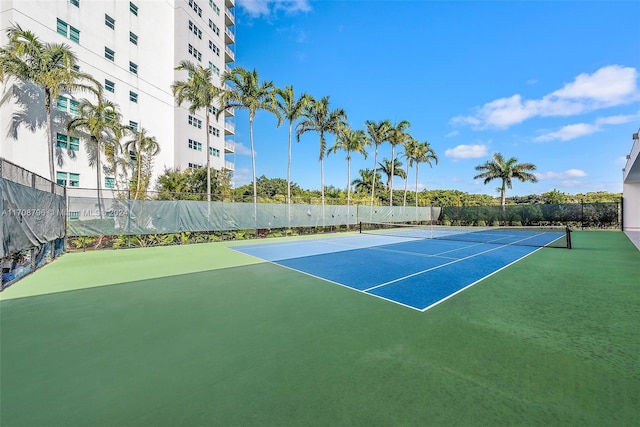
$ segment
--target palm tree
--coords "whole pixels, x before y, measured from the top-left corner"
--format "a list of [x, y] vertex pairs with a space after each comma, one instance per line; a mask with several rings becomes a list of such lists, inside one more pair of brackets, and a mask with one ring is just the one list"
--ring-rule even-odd
[[[368, 120], [365, 122], [368, 133], [373, 145], [375, 146], [374, 157], [374, 168], [372, 173], [376, 175], [378, 152], [379, 146], [388, 140], [389, 134], [391, 127], [391, 123], [389, 120], [385, 120], [378, 122]], [[371, 206], [373, 206], [374, 195], [376, 182], [373, 180], [371, 190]]]
[[385, 158], [383, 158], [382, 162], [379, 163], [380, 169], [383, 174], [386, 175], [387, 179], [386, 186], [388, 191], [392, 190], [392, 176], [394, 175], [404, 179], [406, 179], [406, 174], [402, 167], [402, 162], [397, 159], [397, 158], [393, 160], [393, 162]]
[[337, 134], [338, 130], [347, 119], [346, 114], [343, 109], [339, 108], [331, 111], [329, 107], [329, 95], [318, 100], [311, 99], [307, 104], [304, 111], [303, 118], [296, 127], [297, 131], [297, 140], [300, 140], [301, 135], [309, 131], [313, 131], [318, 132], [319, 136], [320, 148], [319, 160], [321, 165], [321, 191], [322, 207], [325, 203], [324, 174], [324, 158], [326, 151], [326, 142], [325, 133]]
[[102, 88], [100, 84], [88, 74], [77, 71], [75, 67], [77, 60], [75, 55], [66, 44], [44, 43], [32, 32], [21, 28], [17, 23], [6, 29], [8, 44], [0, 49], [0, 82], [4, 82], [8, 78], [13, 78], [40, 87], [44, 92], [44, 102], [46, 121], [50, 179], [55, 183], [55, 167], [54, 160], [56, 147], [52, 132], [51, 106], [53, 101], [57, 99], [60, 93], [76, 91], [89, 91], [101, 96]]
[[187, 60], [182, 60], [175, 69], [179, 71], [187, 71], [189, 76], [186, 81], [175, 81], [171, 87], [179, 107], [186, 99], [190, 104], [189, 111], [193, 114], [200, 109], [204, 109], [206, 125], [205, 129], [206, 135], [206, 166], [208, 175], [207, 184], [207, 201], [211, 201], [210, 170], [210, 134], [209, 130], [210, 126], [210, 107], [214, 106], [215, 101], [221, 95], [222, 90], [213, 84], [212, 79], [213, 74], [210, 68], [205, 68], [192, 62]]
[[[406, 129], [410, 127], [410, 122], [403, 120], [392, 127], [389, 134], [388, 141], [392, 147], [392, 152], [391, 156], [392, 160], [395, 160], [395, 149], [396, 145], [404, 144], [406, 140], [410, 137], [405, 131]], [[390, 206], [394, 205], [393, 204], [393, 179], [394, 175], [401, 176], [396, 174], [394, 170], [395, 166], [395, 162], [391, 162], [390, 189]]]
[[[119, 193], [120, 189], [120, 182], [123, 180], [128, 183], [127, 173], [127, 169], [130, 163], [130, 159], [123, 151], [121, 141], [127, 133], [131, 132], [131, 127], [120, 124], [114, 126], [113, 131], [113, 140], [104, 147], [105, 155], [105, 164], [104, 171], [113, 175], [116, 189]], [[123, 172], [122, 178], [119, 175], [119, 168], [121, 168]]]
[[350, 206], [350, 198], [351, 188], [350, 171], [351, 153], [353, 152], [362, 154], [366, 160], [367, 156], [367, 152], [366, 149], [371, 143], [363, 130], [352, 130], [348, 127], [346, 127], [341, 129], [337, 132], [335, 144], [328, 150], [328, 154], [332, 153], [336, 153], [340, 150], [344, 150], [346, 152], [347, 166], [347, 206]]
[[[135, 153], [135, 165], [134, 170], [136, 174], [135, 194], [133, 198], [137, 200], [140, 192], [145, 191], [148, 184], [149, 177], [148, 171], [143, 172], [146, 166], [151, 164], [151, 159], [160, 152], [160, 146], [155, 137], [147, 135], [146, 130], [142, 127], [139, 131], [135, 131], [132, 139], [125, 143], [125, 149], [127, 152], [131, 151]], [[210, 196], [210, 185], [206, 190]], [[207, 176], [210, 179], [210, 170]]]
[[254, 210], [255, 219], [257, 220], [257, 192], [254, 143], [253, 132], [253, 123], [257, 110], [263, 110], [268, 111], [276, 115], [278, 122], [278, 126], [281, 122], [281, 117], [279, 112], [276, 107], [276, 103], [274, 91], [274, 84], [270, 81], [260, 82], [258, 74], [255, 69], [251, 72], [241, 67], [236, 67], [230, 71], [226, 71], [223, 75], [223, 84], [231, 83], [234, 86], [223, 92], [221, 102], [221, 110], [217, 113], [218, 117], [225, 109], [232, 108], [247, 109], [249, 114], [250, 145], [252, 162], [252, 174], [253, 188]]
[[406, 201], [408, 185], [409, 168], [413, 165], [416, 152], [418, 146], [418, 142], [415, 138], [411, 137], [404, 142], [404, 156], [407, 161], [406, 166], [405, 175], [406, 175], [404, 192], [403, 201], [403, 206], [406, 206]]
[[101, 174], [102, 164], [101, 155], [107, 145], [113, 145], [116, 134], [120, 129], [121, 116], [117, 108], [116, 104], [100, 96], [96, 104], [92, 103], [86, 99], [82, 100], [79, 106], [79, 116], [71, 120], [67, 125], [67, 132], [85, 135], [88, 139], [86, 146], [89, 159], [89, 166], [96, 166], [97, 180], [98, 211], [101, 219], [103, 214], [101, 200], [102, 196], [101, 191]]
[[360, 178], [354, 179], [351, 183], [355, 188], [355, 192], [369, 192], [372, 187], [373, 189], [376, 183], [382, 186], [382, 179], [378, 171], [375, 172], [371, 169], [366, 168], [366, 169], [359, 169]]
[[433, 159], [437, 165], [438, 161], [438, 158], [435, 152], [431, 147], [429, 142], [426, 141], [417, 145], [413, 154], [413, 160], [416, 165], [416, 181], [415, 185], [416, 199], [416, 208], [418, 205], [418, 181], [419, 163], [427, 163], [431, 168], [432, 166], [431, 162]]
[[500, 179], [502, 183], [499, 189], [501, 194], [501, 206], [505, 207], [506, 201], [506, 188], [512, 189], [512, 179], [515, 178], [523, 182], [537, 182], [536, 176], [527, 171], [536, 171], [536, 166], [531, 163], [526, 163], [518, 164], [517, 158], [512, 157], [506, 161], [501, 153], [493, 153], [493, 160], [490, 160], [481, 165], [476, 166], [475, 170], [484, 172], [475, 176], [474, 179], [484, 179], [485, 185], [495, 179]]
[[293, 86], [286, 86], [283, 88], [276, 88], [275, 91], [276, 95], [281, 99], [276, 99], [276, 106], [283, 117], [289, 121], [288, 157], [287, 176], [287, 204], [291, 204], [291, 180], [290, 176], [291, 172], [292, 146], [292, 136], [293, 122], [302, 117], [306, 105], [311, 98], [308, 94], [304, 93], [297, 99], [295, 98]]

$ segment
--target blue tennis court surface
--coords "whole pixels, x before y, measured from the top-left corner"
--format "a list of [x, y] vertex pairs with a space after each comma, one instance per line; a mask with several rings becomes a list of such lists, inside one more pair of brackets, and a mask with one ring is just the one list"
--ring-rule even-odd
[[472, 243], [460, 241], [403, 238], [390, 236], [361, 234], [356, 236], [346, 236], [323, 239], [268, 243], [231, 247], [236, 250], [315, 277], [412, 308], [423, 311], [431, 307], [539, 249], [538, 247], [488, 243]]

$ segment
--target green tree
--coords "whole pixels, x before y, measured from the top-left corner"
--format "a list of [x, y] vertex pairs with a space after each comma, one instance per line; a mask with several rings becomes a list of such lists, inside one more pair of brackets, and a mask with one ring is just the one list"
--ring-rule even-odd
[[402, 162], [397, 158], [392, 161], [388, 160], [390, 159], [383, 158], [382, 162], [379, 163], [380, 169], [383, 174], [387, 176], [386, 186], [387, 190], [391, 193], [392, 177], [394, 175], [404, 179], [406, 179], [406, 174], [402, 167]]
[[278, 97], [276, 101], [276, 106], [282, 117], [289, 121], [288, 146], [287, 184], [287, 203], [291, 204], [291, 176], [292, 148], [292, 139], [293, 123], [297, 120], [302, 117], [306, 104], [311, 99], [309, 95], [304, 92], [299, 98], [295, 98], [293, 86], [286, 86], [283, 88], [276, 88], [275, 92]]
[[[372, 173], [377, 176], [378, 156], [379, 146], [388, 140], [391, 128], [391, 123], [389, 120], [385, 120], [377, 122], [369, 120], [365, 122], [367, 132], [375, 148], [374, 155], [374, 168]], [[372, 183], [371, 192], [371, 206], [373, 206], [374, 195], [377, 182], [375, 179]]]
[[425, 141], [416, 145], [412, 153], [411, 161], [415, 162], [416, 168], [416, 181], [415, 185], [416, 201], [416, 206], [418, 206], [418, 179], [419, 167], [420, 163], [427, 163], [431, 168], [432, 166], [431, 161], [433, 160], [437, 165], [438, 161], [438, 158], [435, 152], [431, 147], [429, 142]]
[[100, 84], [88, 74], [77, 71], [75, 67], [77, 60], [75, 55], [66, 44], [44, 43], [32, 32], [21, 28], [17, 23], [6, 29], [8, 44], [0, 49], [0, 83], [10, 78], [33, 84], [44, 91], [44, 100], [50, 179], [55, 182], [55, 167], [54, 160], [56, 147], [52, 132], [52, 119], [51, 114], [52, 102], [57, 99], [60, 94], [65, 92], [88, 91], [100, 96], [102, 88]]
[[257, 221], [257, 192], [254, 143], [253, 130], [253, 124], [257, 110], [264, 110], [273, 113], [278, 118], [278, 126], [281, 122], [281, 117], [276, 105], [274, 84], [270, 81], [260, 82], [259, 75], [255, 69], [251, 72], [241, 67], [236, 67], [230, 71], [226, 71], [223, 75], [223, 84], [231, 84], [231, 88], [224, 91], [221, 103], [222, 107], [218, 115], [224, 110], [229, 108], [246, 109], [249, 115], [250, 148], [251, 152], [252, 166], [253, 197], [254, 201], [254, 216]]
[[512, 189], [512, 179], [517, 179], [523, 182], [537, 182], [537, 178], [532, 174], [527, 171], [536, 171], [536, 166], [531, 163], [526, 163], [518, 164], [518, 158], [512, 157], [506, 160], [501, 153], [494, 153], [493, 159], [488, 161], [481, 165], [476, 166], [475, 170], [483, 172], [474, 177], [474, 179], [483, 179], [485, 185], [495, 179], [501, 180], [500, 195], [501, 193], [501, 206], [505, 206], [506, 188]]
[[566, 194], [555, 189], [553, 190], [542, 194], [542, 197], [545, 204], [558, 204], [567, 203], [570, 201], [570, 197]]
[[[411, 136], [405, 132], [410, 126], [410, 122], [403, 120], [391, 128], [387, 141], [391, 144], [392, 148], [391, 159], [395, 160], [395, 146], [404, 144]], [[394, 205], [393, 204], [393, 177], [398, 176], [402, 177], [402, 175], [395, 173], [395, 162], [394, 160], [391, 164], [390, 183], [388, 184], [389, 188], [390, 196], [390, 206]], [[406, 179], [406, 175], [403, 170], [404, 179]]]
[[375, 173], [372, 169], [365, 168], [367, 169], [360, 169], [359, 171], [360, 177], [352, 181], [351, 185], [353, 185], [356, 193], [361, 193], [365, 192], [370, 193], [372, 188], [377, 184], [381, 187], [382, 185], [382, 179], [380, 174], [377, 170]]
[[324, 206], [325, 199], [324, 176], [324, 157], [327, 149], [326, 138], [325, 134], [336, 134], [341, 126], [347, 119], [346, 114], [343, 109], [339, 108], [331, 111], [329, 105], [329, 96], [325, 96], [319, 100], [311, 99], [306, 105], [302, 120], [296, 125], [297, 133], [297, 139], [299, 142], [301, 135], [307, 132], [312, 131], [319, 133], [319, 142], [320, 150], [319, 159], [321, 166], [321, 191], [322, 205]]
[[350, 206], [351, 194], [351, 184], [350, 171], [351, 153], [358, 153], [363, 155], [366, 160], [367, 154], [366, 148], [370, 145], [370, 141], [364, 131], [360, 130], [352, 130], [348, 127], [341, 128], [337, 133], [334, 145], [329, 149], [328, 153], [336, 153], [340, 150], [346, 151], [347, 169], [347, 206]]
[[103, 214], [102, 199], [102, 189], [101, 178], [102, 166], [101, 155], [106, 146], [115, 144], [115, 139], [116, 135], [121, 129], [121, 116], [117, 108], [116, 104], [102, 97], [99, 97], [95, 104], [85, 99], [80, 102], [79, 109], [79, 116], [71, 120], [67, 125], [67, 129], [70, 133], [74, 133], [86, 136], [89, 139], [85, 145], [89, 159], [89, 166], [96, 167], [98, 208], [101, 219]]
[[178, 106], [181, 106], [184, 101], [188, 101], [190, 105], [189, 110], [191, 114], [195, 114], [195, 112], [202, 109], [205, 113], [206, 151], [206, 170], [209, 175], [207, 181], [207, 200], [211, 201], [210, 174], [211, 169], [210, 162], [211, 151], [210, 148], [210, 110], [223, 91], [212, 83], [212, 70], [183, 59], [175, 69], [176, 71], [188, 71], [188, 79], [175, 81], [171, 87]]
[[[147, 135], [145, 128], [142, 128], [138, 131], [134, 131], [133, 138], [125, 143], [125, 151], [135, 153], [134, 172], [135, 177], [134, 199], [138, 199], [141, 194], [146, 194], [148, 187], [152, 170], [153, 158], [160, 153], [160, 146], [154, 136]], [[210, 194], [211, 187], [207, 187], [207, 193]]]

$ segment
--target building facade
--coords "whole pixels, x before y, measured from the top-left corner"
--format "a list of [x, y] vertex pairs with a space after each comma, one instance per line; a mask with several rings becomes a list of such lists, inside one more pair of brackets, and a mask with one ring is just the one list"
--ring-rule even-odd
[[[15, 23], [31, 31], [43, 42], [66, 43], [76, 55], [80, 71], [91, 75], [104, 86], [105, 98], [117, 104], [123, 124], [145, 129], [147, 135], [155, 137], [161, 149], [154, 162], [152, 183], [167, 168], [200, 168], [206, 165], [208, 155], [212, 168], [233, 170], [233, 111], [227, 111], [217, 119], [212, 115], [211, 126], [207, 130], [204, 110], [190, 113], [188, 101], [178, 108], [170, 88], [174, 81], [188, 79], [187, 72], [174, 70], [181, 60], [187, 60], [212, 70], [215, 84], [221, 85], [222, 72], [229, 69], [235, 58], [234, 0], [4, 0], [0, 16], [2, 46], [7, 44], [6, 29]], [[0, 107], [0, 156], [45, 177], [49, 177], [48, 155], [43, 92], [9, 79], [2, 88], [3, 103]], [[66, 133], [65, 123], [77, 114], [78, 103], [88, 95], [80, 93], [65, 94], [53, 101], [52, 118], [52, 134], [58, 148], [55, 169], [56, 181], [75, 188], [97, 188], [98, 171], [89, 163], [82, 139]], [[114, 177], [103, 169], [100, 173], [101, 186], [106, 189], [114, 188]], [[206, 132], [210, 133], [210, 153], [206, 152]]]
[[636, 241], [640, 250], [640, 128], [633, 136], [633, 144], [629, 154], [626, 156], [627, 162], [623, 171], [623, 218], [625, 231], [637, 233], [637, 237]]

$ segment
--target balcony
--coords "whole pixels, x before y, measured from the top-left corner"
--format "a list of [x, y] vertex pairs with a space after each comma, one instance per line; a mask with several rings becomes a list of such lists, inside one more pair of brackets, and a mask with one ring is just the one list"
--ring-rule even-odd
[[230, 49], [228, 45], [226, 45], [225, 48], [225, 63], [231, 62], [235, 62], [235, 53]]
[[234, 171], [235, 170], [235, 166], [234, 163], [229, 161], [225, 161], [225, 166], [224, 164], [225, 169], [226, 169], [230, 171]]
[[224, 143], [224, 147], [225, 153], [235, 153], [235, 144], [233, 140], [225, 140]]
[[234, 117], [235, 115], [235, 108], [231, 107], [232, 108], [227, 108], [225, 111], [225, 117]]
[[235, 17], [233, 12], [227, 7], [225, 7], [225, 25], [228, 26], [234, 26], [235, 24]]
[[226, 121], [225, 120], [224, 127], [225, 131], [225, 135], [235, 134], [235, 127], [233, 123]]
[[229, 8], [235, 7], [235, 0], [225, 0], [225, 6]]
[[226, 26], [224, 31], [225, 35], [225, 44], [234, 44], [235, 42], [235, 34], [227, 27]]

